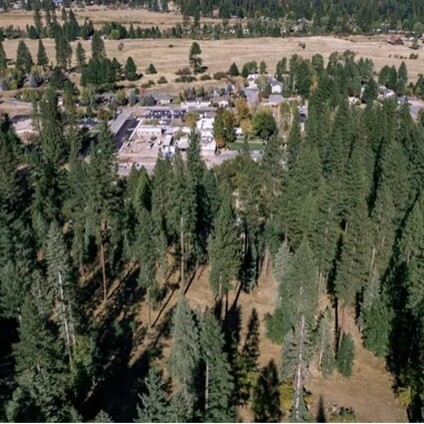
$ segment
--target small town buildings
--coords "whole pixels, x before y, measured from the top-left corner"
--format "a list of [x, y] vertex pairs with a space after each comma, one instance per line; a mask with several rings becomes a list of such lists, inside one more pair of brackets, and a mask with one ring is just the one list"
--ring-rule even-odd
[[181, 106], [189, 109], [191, 108], [195, 109], [196, 108], [206, 108], [210, 107], [212, 103], [210, 98], [208, 97], [198, 97], [200, 98], [192, 99], [186, 99], [182, 104], [181, 102]]
[[218, 96], [213, 99], [213, 104], [214, 104], [221, 108], [228, 108], [230, 104], [230, 97], [228, 96]]
[[275, 107], [280, 105], [280, 104], [284, 102], [284, 97], [280, 94], [271, 94], [263, 103], [264, 105], [271, 106]]
[[260, 74], [249, 74], [246, 79], [247, 87], [249, 89], [257, 90], [258, 88], [258, 86], [257, 81], [260, 76]]
[[150, 140], [152, 139], [161, 137], [163, 131], [161, 127], [157, 126], [145, 125], [144, 126], [141, 120], [140, 122], [136, 128], [135, 131], [136, 136], [145, 140]]
[[246, 88], [244, 91], [247, 101], [250, 107], [256, 107], [258, 100], [258, 91], [259, 90], [255, 89]]
[[276, 80], [273, 80], [271, 84], [271, 90], [272, 94], [282, 94], [284, 89], [284, 87], [282, 83]]
[[399, 35], [394, 34], [390, 36], [387, 41], [389, 44], [396, 45], [402, 45], [404, 44], [402, 39], [400, 35]]
[[160, 93], [152, 93], [152, 97], [153, 97], [157, 105], [163, 106], [167, 106], [168, 105], [172, 102], [173, 98], [168, 94], [159, 92]]

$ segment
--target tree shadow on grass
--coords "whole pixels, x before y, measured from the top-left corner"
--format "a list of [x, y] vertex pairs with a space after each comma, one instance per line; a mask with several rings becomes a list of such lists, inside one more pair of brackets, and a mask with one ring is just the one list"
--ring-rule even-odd
[[325, 411], [325, 409], [322, 395], [320, 395], [319, 400], [318, 409], [316, 417], [316, 422], [319, 423], [323, 423], [327, 422]]
[[280, 399], [278, 374], [276, 366], [273, 360], [271, 360], [266, 367], [262, 368], [254, 392], [252, 406], [255, 418], [255, 422], [280, 422], [282, 415], [279, 399]]

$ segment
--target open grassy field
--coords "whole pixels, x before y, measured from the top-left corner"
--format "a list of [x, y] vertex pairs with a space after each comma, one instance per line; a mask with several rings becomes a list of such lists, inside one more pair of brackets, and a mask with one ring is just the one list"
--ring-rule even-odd
[[[349, 49], [356, 53], [358, 57], [370, 58], [374, 61], [376, 72], [385, 65], [394, 65], [398, 67], [403, 59], [393, 57], [397, 55], [407, 57], [414, 51], [406, 46], [394, 46], [387, 44], [383, 37], [351, 37], [347, 39], [332, 37], [315, 36], [302, 38], [298, 37], [288, 38], [259, 38], [199, 41], [201, 46], [204, 65], [208, 67], [208, 72], [211, 76], [215, 71], [227, 71], [233, 61], [240, 67], [249, 60], [266, 61], [269, 70], [274, 70], [277, 61], [284, 57], [289, 57], [296, 53], [309, 58], [319, 52], [326, 60], [333, 51], [342, 52]], [[188, 54], [192, 41], [183, 39], [140, 39], [116, 41], [105, 40], [108, 57], [115, 57], [124, 64], [128, 56], [132, 56], [140, 72], [144, 72], [149, 63], [153, 63], [158, 71], [158, 75], [146, 75], [141, 81], [149, 79], [157, 80], [161, 76], [165, 76], [170, 82], [176, 79], [175, 70], [188, 65]], [[416, 80], [417, 76], [424, 70], [424, 50], [417, 50], [419, 56], [417, 60], [405, 59], [410, 80]], [[4, 45], [8, 58], [15, 58], [19, 40], [5, 40]], [[54, 62], [55, 58], [54, 40], [45, 38], [44, 42], [49, 59]], [[38, 40], [25, 40], [35, 58], [37, 50]], [[90, 52], [90, 41], [82, 41], [83, 46], [86, 50], [88, 57]], [[164, 89], [175, 88], [180, 89], [185, 84], [175, 84], [163, 87]], [[300, 42], [307, 44], [305, 49], [299, 47]], [[118, 45], [122, 42], [123, 46], [122, 50], [118, 51]], [[75, 51], [76, 42], [71, 44]]]
[[[101, 26], [103, 23], [113, 21], [118, 22], [124, 25], [132, 23], [137, 26], [144, 27], [158, 26], [160, 28], [168, 28], [182, 22], [182, 15], [174, 11], [167, 13], [153, 12], [146, 9], [131, 9], [123, 7], [103, 6], [88, 6], [84, 8], [80, 8], [72, 7], [77, 19], [81, 24], [87, 18], [91, 19], [94, 25], [97, 27]], [[0, 13], [0, 28], [11, 25], [20, 27], [25, 30], [26, 25], [30, 25], [34, 23], [33, 16], [33, 12], [29, 12], [24, 10], [13, 10], [6, 13]], [[204, 22], [217, 21], [217, 19], [208, 18], [201, 21]], [[56, 14], [60, 22], [61, 14], [60, 10], [56, 10]]]

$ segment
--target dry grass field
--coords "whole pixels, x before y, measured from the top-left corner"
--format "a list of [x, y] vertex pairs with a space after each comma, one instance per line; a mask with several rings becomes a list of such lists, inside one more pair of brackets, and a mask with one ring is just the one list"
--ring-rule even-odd
[[[326, 60], [332, 52], [337, 51], [342, 52], [349, 49], [356, 53], [358, 57], [370, 58], [374, 61], [376, 72], [385, 65], [394, 65], [398, 67], [403, 59], [393, 57], [397, 55], [407, 57], [414, 51], [405, 46], [393, 46], [386, 43], [384, 37], [352, 37], [345, 39], [334, 37], [315, 36], [302, 38], [298, 37], [288, 38], [259, 38], [199, 41], [201, 46], [204, 65], [208, 67], [208, 72], [211, 76], [215, 71], [227, 71], [233, 61], [240, 67], [249, 60], [266, 61], [269, 70], [274, 70], [277, 61], [284, 57], [289, 57], [296, 53], [308, 58], [317, 53], [322, 54]], [[188, 54], [192, 41], [183, 39], [138, 39], [117, 41], [105, 40], [108, 57], [115, 57], [124, 64], [128, 56], [132, 56], [138, 67], [139, 72], [144, 72], [149, 63], [153, 63], [158, 71], [158, 75], [146, 75], [141, 81], [149, 79], [157, 80], [161, 76], [165, 76], [170, 83], [176, 79], [175, 70], [188, 65]], [[418, 50], [419, 58], [415, 60], [405, 59], [410, 79], [414, 81], [424, 68], [424, 51]], [[15, 58], [19, 40], [6, 40], [4, 44], [8, 58]], [[44, 43], [50, 60], [55, 61], [54, 40], [44, 39]], [[34, 57], [36, 56], [38, 40], [25, 40]], [[185, 84], [168, 84], [160, 88], [172, 91], [181, 89]], [[86, 50], [89, 57], [90, 41], [82, 41], [83, 46]], [[305, 49], [299, 47], [300, 42], [307, 44]], [[118, 46], [122, 41], [123, 49], [119, 51]], [[76, 42], [71, 44], [75, 50]]]
[[[182, 22], [182, 15], [174, 11], [167, 13], [154, 12], [143, 9], [117, 8], [101, 6], [90, 6], [83, 8], [78, 8], [74, 7], [73, 10], [77, 18], [80, 23], [84, 22], [85, 18], [91, 19], [96, 27], [101, 26], [103, 23], [113, 21], [118, 22], [124, 25], [132, 23], [143, 28], [147, 27], [156, 26], [160, 28], [168, 28]], [[0, 13], [0, 27], [12, 25], [23, 28], [34, 23], [33, 18], [33, 12], [21, 10], [13, 10], [6, 13]], [[217, 19], [202, 19], [202, 22], [217, 21]], [[61, 14], [60, 9], [56, 14], [60, 22]]]

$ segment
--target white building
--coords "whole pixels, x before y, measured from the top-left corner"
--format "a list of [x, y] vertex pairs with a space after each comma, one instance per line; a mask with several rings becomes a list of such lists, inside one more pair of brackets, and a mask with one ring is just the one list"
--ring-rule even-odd
[[140, 122], [135, 130], [135, 134], [140, 138], [148, 140], [155, 138], [161, 137], [162, 133], [162, 128], [158, 126], [154, 126], [144, 125]]

